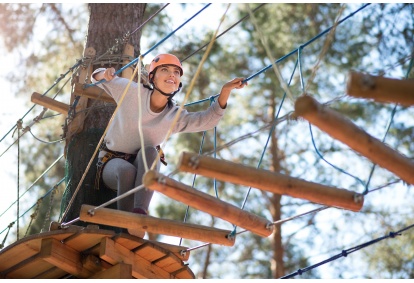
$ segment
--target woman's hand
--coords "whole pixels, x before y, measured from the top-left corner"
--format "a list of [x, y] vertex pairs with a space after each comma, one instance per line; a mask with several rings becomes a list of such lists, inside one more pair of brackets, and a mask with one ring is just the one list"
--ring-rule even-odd
[[219, 96], [218, 101], [222, 109], [226, 108], [227, 102], [228, 99], [230, 94], [233, 89], [241, 89], [245, 87], [249, 83], [245, 82], [244, 83], [242, 82], [246, 79], [244, 78], [235, 78], [225, 84], [224, 84], [222, 88]]
[[94, 78], [99, 81], [103, 79], [104, 79], [109, 82], [110, 81], [115, 77], [115, 70], [112, 66], [111, 68], [107, 68], [105, 71], [101, 72], [98, 73], [94, 75]]

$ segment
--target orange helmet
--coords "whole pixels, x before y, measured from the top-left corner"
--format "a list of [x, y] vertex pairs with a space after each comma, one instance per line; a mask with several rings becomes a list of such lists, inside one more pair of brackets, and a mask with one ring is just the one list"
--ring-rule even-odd
[[183, 71], [181, 62], [180, 61], [175, 55], [169, 54], [160, 54], [156, 56], [155, 57], [152, 61], [151, 61], [149, 69], [149, 74], [151, 74], [158, 66], [163, 65], [173, 65], [179, 68], [180, 70], [180, 75], [181, 77], [183, 75]]

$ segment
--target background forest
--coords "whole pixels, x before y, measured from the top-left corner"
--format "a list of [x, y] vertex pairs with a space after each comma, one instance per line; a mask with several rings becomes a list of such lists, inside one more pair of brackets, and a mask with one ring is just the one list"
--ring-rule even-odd
[[[379, 167], [304, 120], [292, 116], [295, 101], [304, 91], [341, 113], [370, 134], [412, 159], [414, 131], [414, 107], [404, 107], [353, 98], [345, 94], [347, 79], [350, 70], [399, 79], [413, 79], [414, 73], [411, 69], [414, 49], [414, 4], [408, 4], [277, 4], [232, 4], [214, 3], [144, 58], [146, 65], [157, 53], [173, 53], [183, 60], [184, 68], [183, 89], [174, 99], [181, 103], [205, 50], [202, 46], [208, 43], [227, 8], [227, 12], [214, 45], [187, 102], [207, 101], [189, 106], [190, 112], [208, 107], [210, 96], [217, 94], [224, 83], [234, 77], [252, 77], [247, 88], [232, 93], [226, 114], [215, 131], [193, 134], [183, 134], [171, 137], [164, 150], [169, 165], [160, 171], [166, 174], [174, 171], [181, 151], [209, 153], [218, 148], [211, 156], [304, 179], [310, 181], [366, 194], [364, 206], [360, 212], [329, 208], [275, 225], [275, 234], [265, 239], [248, 232], [239, 234], [233, 247], [210, 245], [192, 250], [188, 264], [198, 278], [279, 278], [320, 262], [347, 250], [414, 224], [411, 216], [414, 212], [412, 187], [387, 170]], [[4, 192], [0, 202], [0, 240], [4, 247], [27, 235], [47, 231], [51, 221], [58, 221], [62, 214], [61, 200], [66, 198], [64, 177], [66, 173], [64, 132], [65, 118], [53, 111], [46, 111], [38, 122], [30, 124], [43, 110], [29, 101], [33, 92], [43, 93], [54, 87], [48, 95], [66, 103], [70, 100], [71, 68], [83, 55], [88, 28], [89, 12], [87, 4], [33, 4], [0, 4], [0, 45], [2, 65], [1, 80], [3, 102], [0, 106], [0, 176]], [[414, 231], [408, 229], [395, 238], [389, 238], [294, 277], [299, 278], [384, 278], [414, 278]], [[174, 178], [244, 209], [273, 221], [284, 220], [322, 207], [304, 200], [279, 195], [178, 172]], [[170, 4], [143, 27], [141, 37], [141, 53], [148, 50], [198, 11], [206, 4]], [[233, 228], [231, 224], [155, 193], [150, 209], [152, 216], [229, 229]], [[201, 243], [156, 235], [149, 235], [150, 239], [196, 248]], [[258, 72], [271, 64], [273, 59], [278, 59], [278, 66], [289, 91], [285, 92], [273, 68]], [[144, 19], [148, 19], [164, 5], [151, 3], [146, 5]], [[351, 15], [330, 32], [326, 32], [335, 22]], [[271, 49], [268, 55], [262, 38]], [[19, 130], [15, 123], [21, 119], [22, 126]], [[114, 44], [123, 34], [113, 37]], [[115, 17], [110, 21], [124, 21]]]

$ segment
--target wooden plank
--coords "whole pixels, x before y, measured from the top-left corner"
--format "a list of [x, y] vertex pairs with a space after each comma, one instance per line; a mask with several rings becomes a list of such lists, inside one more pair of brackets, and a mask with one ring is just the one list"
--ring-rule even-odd
[[29, 236], [22, 239], [14, 243], [0, 251], [0, 272], [1, 272], [35, 255], [40, 251], [41, 245], [41, 240], [45, 238], [53, 238], [60, 241], [68, 237], [74, 233], [74, 229], [70, 228], [63, 231], [56, 231], [46, 232]]
[[380, 76], [374, 76], [357, 72], [351, 71], [348, 76], [347, 89], [347, 94], [354, 97], [372, 99], [379, 102], [392, 103], [396, 103], [408, 107], [414, 105], [414, 79], [403, 80], [399, 79], [387, 78]]
[[182, 246], [177, 246], [165, 243], [150, 241], [148, 242], [150, 242], [165, 249], [169, 251], [179, 258], [180, 260], [184, 261], [188, 261], [190, 256], [190, 251], [188, 251], [188, 247]]
[[81, 259], [81, 254], [75, 250], [56, 240], [51, 238], [42, 240], [40, 255], [44, 260], [73, 275], [79, 278], [88, 278], [92, 276], [92, 272], [83, 267]]
[[363, 202], [363, 196], [354, 192], [346, 190], [310, 182], [297, 178], [290, 177], [279, 173], [247, 166], [206, 156], [199, 156], [196, 154], [184, 152], [180, 157], [178, 168], [183, 171], [197, 174], [223, 181], [256, 188], [266, 191], [282, 195], [286, 195], [297, 198], [305, 199], [313, 202], [335, 207], [358, 211], [362, 208]]
[[100, 208], [94, 211], [94, 215], [89, 214], [89, 211], [95, 207], [88, 205], [82, 205], [80, 215], [80, 220], [82, 221], [99, 224], [136, 230], [142, 229], [147, 231], [147, 232], [172, 236], [229, 246], [234, 245], [234, 238], [227, 237], [232, 231], [208, 227], [194, 224], [184, 223], [167, 219], [163, 219], [111, 209], [104, 208]]
[[150, 262], [122, 246], [116, 243], [112, 240], [108, 238], [103, 238], [101, 244], [101, 248], [100, 257], [104, 260], [114, 265], [118, 264], [119, 262], [123, 262], [132, 266], [132, 273], [133, 277], [140, 279], [167, 279], [171, 278], [170, 274], [164, 270], [150, 263]]
[[120, 244], [130, 250], [132, 250], [146, 243], [148, 241], [141, 238], [125, 233], [121, 233], [111, 238], [117, 243]]
[[60, 268], [53, 266], [53, 267], [33, 277], [33, 279], [57, 279], [61, 278], [66, 275], [67, 275], [67, 272], [60, 269]]
[[176, 277], [178, 279], [194, 279], [195, 277], [194, 273], [190, 270], [188, 266], [185, 266], [180, 269], [172, 273], [172, 275]]
[[36, 254], [14, 265], [1, 273], [7, 278], [14, 279], [29, 279], [33, 278], [54, 266], [48, 263], [43, 261], [43, 259]]
[[115, 103], [114, 99], [104, 91], [104, 90], [97, 86], [92, 86], [85, 88], [84, 89], [85, 84], [79, 83], [75, 83], [74, 88], [74, 92], [78, 95], [84, 97], [86, 97], [92, 99], [101, 100], [105, 102], [114, 103]]
[[91, 254], [88, 254], [87, 256], [82, 259], [82, 263], [83, 267], [90, 271], [94, 274], [101, 271], [106, 270], [112, 267], [112, 265], [104, 261], [98, 257], [99, 256], [99, 252], [97, 256]]
[[295, 112], [300, 116], [307, 120], [314, 125], [334, 138], [342, 142], [354, 150], [380, 166], [388, 170], [398, 176], [407, 183], [414, 184], [414, 162], [397, 151], [393, 149], [374, 137], [370, 135], [351, 121], [339, 113], [318, 103], [315, 99], [309, 96], [303, 96], [298, 98], [295, 104]]
[[[77, 133], [81, 132], [83, 129], [83, 125], [86, 113], [84, 111], [80, 111], [87, 108], [88, 101], [88, 97], [81, 97], [78, 101], [76, 109], [77, 109], [77, 114], [68, 126], [67, 141], [70, 141], [72, 136]], [[79, 78], [79, 82], [83, 83], [90, 82], [90, 79], [86, 77], [92, 75], [92, 64], [86, 68], [80, 68]], [[84, 52], [84, 57], [92, 58], [95, 57], [96, 53], [95, 49], [91, 47], [87, 47]], [[76, 95], [76, 93], [72, 90], [70, 105], [73, 105]]]
[[144, 258], [150, 262], [152, 262], [156, 260], [165, 256], [168, 252], [163, 249], [160, 248], [151, 243], [147, 242], [131, 251], [135, 252], [134, 253]]
[[171, 198], [184, 203], [199, 210], [204, 211], [212, 215], [223, 219], [243, 228], [247, 229], [256, 234], [263, 237], [267, 237], [273, 233], [273, 226], [271, 222], [266, 219], [249, 212], [243, 210], [233, 205], [223, 201], [215, 197], [202, 192], [184, 184], [167, 177], [153, 170], [150, 170], [144, 174], [143, 181], [145, 187], [159, 192]]
[[66, 239], [65, 239], [64, 243], [75, 250], [80, 252], [90, 248], [100, 243], [102, 238], [105, 237], [111, 237], [115, 235], [114, 231], [107, 230], [93, 229], [83, 229], [85, 230], [81, 230], [77, 233]]
[[170, 273], [174, 272], [182, 268], [183, 265], [181, 261], [176, 258], [171, 256], [167, 254], [167, 255], [152, 262], [154, 264], [162, 268]]
[[190, 256], [190, 251], [187, 251], [189, 247], [182, 246], [178, 246], [170, 244], [154, 241], [146, 240], [127, 234], [122, 233], [117, 235], [112, 238], [115, 242], [120, 244], [130, 250], [134, 250], [138, 247], [148, 242], [153, 244], [166, 250], [172, 253], [176, 256], [183, 261], [188, 261]]
[[[134, 55], [134, 46], [128, 43], [125, 46], [123, 53], [124, 56], [132, 57], [133, 59]], [[122, 77], [127, 79], [130, 80], [133, 74], [133, 68], [129, 67], [122, 71]], [[123, 66], [124, 66], [130, 63], [131, 61], [127, 59], [124, 59], [123, 62]]]
[[69, 105], [55, 100], [49, 97], [48, 97], [36, 92], [33, 92], [31, 99], [32, 102], [47, 108], [54, 111], [58, 112], [66, 116], [68, 115], [69, 107]]
[[126, 263], [121, 262], [117, 264], [106, 270], [97, 273], [88, 279], [133, 279], [132, 274], [132, 267], [130, 264], [126, 264]]

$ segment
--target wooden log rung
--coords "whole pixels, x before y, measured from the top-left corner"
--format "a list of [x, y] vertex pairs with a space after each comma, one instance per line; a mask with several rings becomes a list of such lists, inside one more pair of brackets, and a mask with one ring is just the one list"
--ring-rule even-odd
[[228, 237], [232, 234], [230, 230], [225, 230], [199, 225], [164, 219], [117, 210], [105, 208], [101, 208], [94, 210], [95, 207], [88, 205], [82, 205], [80, 215], [80, 220], [93, 223], [135, 230], [144, 230], [148, 232], [200, 241], [207, 243], [218, 244], [226, 246], [233, 246], [235, 242], [234, 237]]
[[388, 170], [398, 176], [407, 183], [414, 184], [414, 162], [400, 153], [364, 131], [350, 120], [339, 113], [329, 108], [322, 105], [313, 98], [306, 95], [298, 98], [295, 104], [295, 111], [297, 115], [302, 117], [332, 137], [344, 143], [357, 152], [371, 160], [371, 161]]
[[47, 108], [51, 110], [55, 111], [67, 116], [70, 106], [67, 104], [60, 102], [36, 92], [33, 92], [31, 99], [32, 102]]
[[97, 100], [101, 100], [105, 102], [114, 103], [115, 103], [114, 99], [109, 95], [102, 89], [97, 86], [93, 86], [87, 87], [85, 89], [85, 84], [79, 83], [75, 83], [74, 88], [74, 93], [77, 95]]
[[312, 202], [334, 207], [346, 209], [353, 211], [359, 211], [363, 205], [363, 195], [343, 189], [323, 185], [284, 175], [279, 173], [247, 166], [206, 156], [200, 156], [193, 153], [183, 152], [180, 158], [178, 166], [179, 170], [197, 174], [226, 182], [247, 186], [274, 193], [308, 200]]
[[197, 190], [191, 187], [167, 177], [151, 169], [150, 171], [146, 172], [143, 178], [143, 183], [145, 187], [159, 192], [171, 198], [184, 203], [194, 208], [208, 213], [216, 217], [220, 218], [240, 227], [248, 230], [262, 237], [267, 237], [273, 233], [273, 226], [271, 222], [266, 219], [249, 212], [243, 210], [235, 206], [210, 195]]
[[372, 99], [379, 102], [392, 103], [396, 103], [408, 107], [414, 105], [414, 80], [411, 79], [407, 80], [403, 80], [365, 74], [352, 71], [349, 74], [347, 84], [347, 94], [354, 97]]

